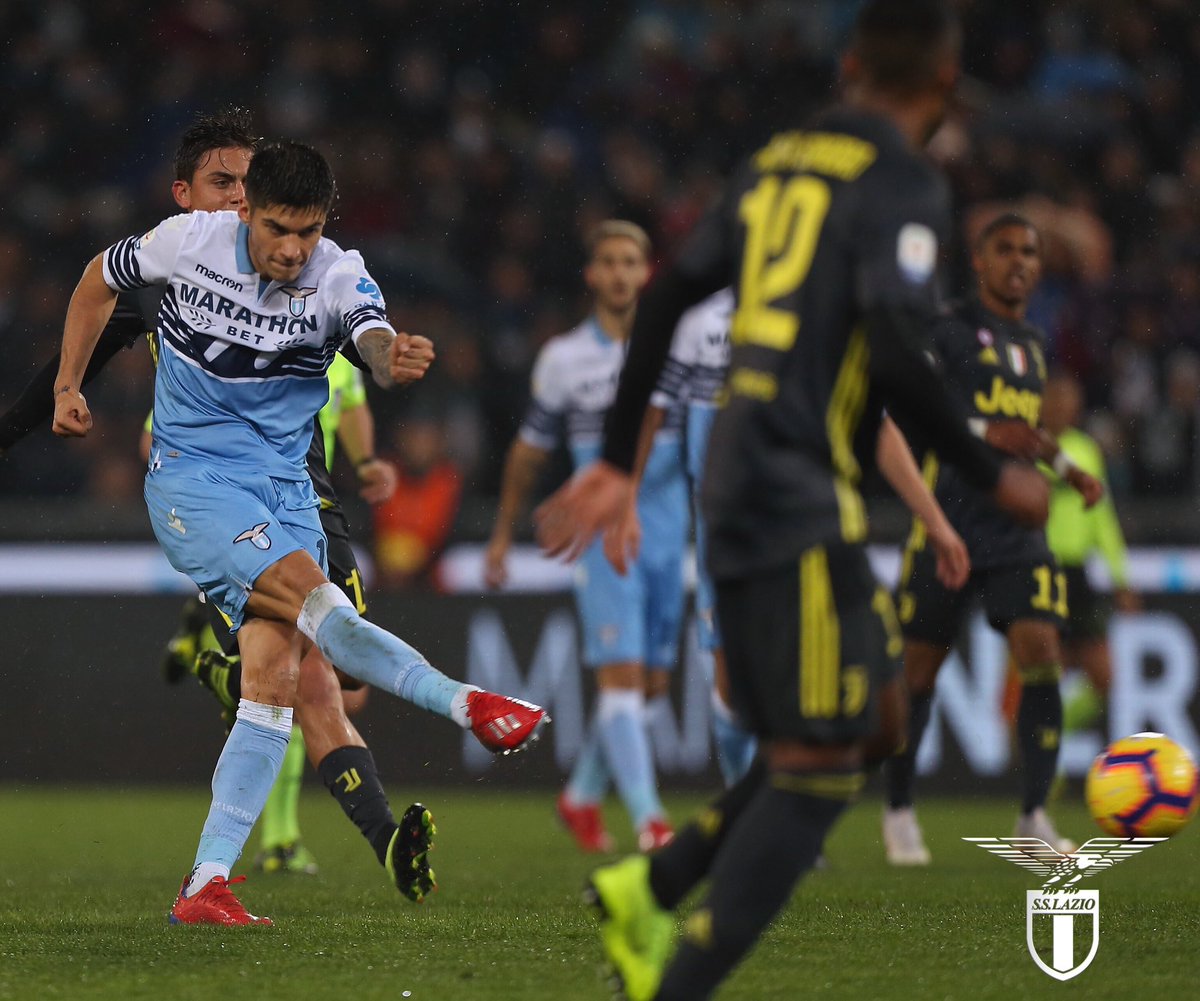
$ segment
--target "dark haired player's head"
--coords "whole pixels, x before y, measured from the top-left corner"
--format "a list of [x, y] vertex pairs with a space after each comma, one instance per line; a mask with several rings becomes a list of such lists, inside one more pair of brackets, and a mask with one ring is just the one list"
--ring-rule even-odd
[[228, 107], [211, 114], [198, 114], [192, 124], [181, 136], [175, 155], [176, 179], [190, 182], [195, 174], [215, 150], [230, 149], [253, 150], [259, 139], [255, 136], [251, 113], [246, 108]]
[[974, 243], [972, 251], [972, 266], [976, 274], [978, 295], [984, 306], [999, 315], [1019, 320], [1024, 317], [1028, 301], [1040, 279], [1042, 267], [1041, 238], [1037, 229], [1026, 217], [1014, 212], [1005, 212], [996, 216], [983, 227]]
[[958, 77], [961, 30], [953, 8], [944, 0], [870, 0], [860, 12], [842, 62], [842, 76], [848, 101], [890, 114], [903, 128], [910, 127], [914, 140], [923, 144], [941, 123]]
[[264, 208], [272, 206], [296, 209], [315, 209], [326, 215], [332, 207], [335, 195], [335, 184], [332, 170], [322, 154], [310, 145], [289, 141], [281, 141], [268, 144], [257, 150], [246, 178], [247, 200], [255, 207]]
[[186, 211], [238, 210], [244, 197], [244, 182], [257, 140], [249, 110], [231, 107], [212, 114], [200, 114], [183, 134], [177, 147], [174, 162], [176, 178], [172, 186], [172, 194], [177, 204]]
[[335, 197], [335, 184], [332, 171], [326, 159], [312, 146], [284, 140], [266, 145], [256, 151], [246, 177], [246, 198], [238, 212], [248, 228], [248, 247], [252, 264], [260, 275], [273, 281], [293, 281], [298, 277], [318, 243]]

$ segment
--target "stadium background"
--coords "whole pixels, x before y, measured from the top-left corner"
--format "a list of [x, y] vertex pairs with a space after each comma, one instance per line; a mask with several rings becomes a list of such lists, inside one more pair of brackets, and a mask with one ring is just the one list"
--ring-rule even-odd
[[[414, 506], [437, 515], [415, 527], [355, 505], [351, 478], [340, 481], [365, 549], [377, 567], [373, 605], [380, 620], [415, 638], [453, 674], [511, 665], [527, 694], [545, 684], [559, 721], [552, 749], [520, 771], [518, 781], [548, 782], [571, 756], [572, 706], [582, 705], [561, 570], [523, 560], [523, 595], [479, 596], [471, 561], [490, 526], [501, 460], [525, 405], [529, 367], [539, 345], [583, 316], [581, 236], [592, 222], [614, 214], [642, 223], [665, 258], [713, 194], [736, 155], [829, 96], [837, 51], [857, 4], [836, 2], [479, 3], [363, 0], [338, 5], [296, 0], [286, 12], [216, 0], [153, 6], [122, 0], [8, 2], [0, 10], [6, 58], [0, 61], [0, 169], [6, 204], [0, 219], [0, 406], [6, 406], [56, 345], [69, 292], [91, 254], [171, 213], [169, 152], [194, 113], [232, 102], [253, 108], [261, 133], [314, 141], [333, 161], [342, 193], [328, 235], [363, 252], [383, 286], [396, 324], [434, 337], [440, 358], [427, 381], [401, 396], [373, 395], [381, 450], [408, 472], [395, 510]], [[1135, 581], [1153, 614], [1126, 621], [1130, 712], [1112, 725], [1160, 725], [1195, 747], [1200, 529], [1195, 516], [1200, 464], [1200, 104], [1200, 12], [1187, 0], [966, 3], [966, 74], [959, 108], [932, 146], [953, 184], [961, 228], [946, 255], [948, 286], [963, 288], [965, 235], [994, 204], [1020, 205], [1047, 234], [1047, 274], [1031, 312], [1048, 333], [1050, 359], [1081, 377], [1088, 393], [1088, 427], [1104, 444], [1123, 522], [1138, 550]], [[0, 780], [204, 779], [212, 756], [172, 754], [171, 738], [220, 745], [198, 691], [176, 692], [157, 683], [158, 650], [172, 628], [180, 585], [156, 560], [142, 504], [136, 438], [152, 396], [149, 356], [141, 348], [120, 355], [89, 395], [98, 429], [86, 442], [61, 443], [42, 431], [0, 462], [0, 628], [14, 685], [0, 704]], [[399, 762], [414, 740], [429, 748], [428, 778], [460, 780], [479, 764], [451, 734], [377, 697], [368, 728], [378, 754]], [[963, 726], [939, 778], [951, 788], [995, 788], [1004, 737]], [[704, 701], [680, 696], [679, 728], [661, 740], [663, 765], [683, 782], [702, 766]], [[988, 718], [995, 651], [978, 635], [960, 706]], [[160, 734], [127, 744], [121, 722], [148, 708], [164, 719]], [[882, 495], [875, 530], [884, 549], [899, 538], [904, 518]]]

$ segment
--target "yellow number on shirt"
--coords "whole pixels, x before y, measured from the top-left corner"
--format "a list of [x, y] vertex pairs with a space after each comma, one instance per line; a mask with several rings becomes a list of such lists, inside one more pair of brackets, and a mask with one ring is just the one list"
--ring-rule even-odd
[[734, 344], [752, 344], [786, 352], [794, 344], [800, 324], [799, 316], [793, 311], [776, 307], [774, 303], [797, 289], [804, 282], [812, 263], [821, 229], [829, 208], [831, 193], [827, 183], [813, 176], [803, 175], [785, 180], [770, 174], [740, 200], [739, 214], [747, 229], [739, 293], [739, 307], [732, 324], [731, 337]]

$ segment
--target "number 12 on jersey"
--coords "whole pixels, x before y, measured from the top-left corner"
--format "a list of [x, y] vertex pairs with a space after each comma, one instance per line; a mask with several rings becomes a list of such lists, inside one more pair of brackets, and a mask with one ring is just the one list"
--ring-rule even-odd
[[796, 311], [777, 307], [773, 304], [798, 289], [807, 277], [831, 200], [830, 185], [816, 177], [806, 174], [785, 179], [775, 175], [767, 175], [740, 200], [739, 215], [746, 227], [738, 309], [732, 322], [731, 337], [733, 343], [756, 345], [783, 352], [792, 348], [798, 334], [800, 319]]

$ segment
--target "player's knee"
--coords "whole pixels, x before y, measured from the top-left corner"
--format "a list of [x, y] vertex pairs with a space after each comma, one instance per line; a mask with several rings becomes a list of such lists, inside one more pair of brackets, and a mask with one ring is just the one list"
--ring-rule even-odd
[[670, 673], [664, 669], [652, 669], [645, 672], [645, 678], [644, 687], [645, 695], [648, 700], [660, 697], [667, 694], [670, 687]]
[[925, 695], [933, 692], [940, 667], [948, 651], [941, 648], [936, 648], [928, 644], [908, 642], [905, 646], [904, 655], [904, 675], [908, 690], [913, 695]]
[[295, 623], [301, 632], [316, 643], [319, 630], [329, 617], [336, 614], [357, 616], [358, 614], [348, 597], [336, 586], [322, 578], [321, 584], [315, 586], [305, 593], [299, 605]]
[[258, 614], [283, 621], [296, 622], [314, 591], [329, 583], [317, 564], [307, 552], [298, 551], [289, 554], [264, 570], [255, 581], [248, 605]]
[[1009, 631], [1008, 638], [1010, 649], [1023, 681], [1028, 681], [1027, 675], [1035, 669], [1040, 669], [1045, 665], [1060, 665], [1062, 660], [1061, 646], [1057, 629], [1051, 623], [1030, 620], [1015, 622]]
[[596, 679], [597, 685], [601, 690], [610, 689], [632, 689], [642, 693], [645, 683], [643, 666], [637, 662], [619, 662], [602, 665], [596, 670]]

